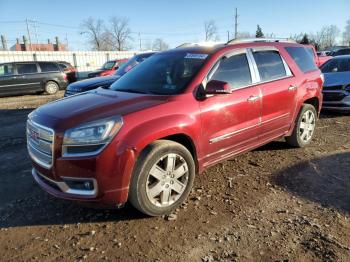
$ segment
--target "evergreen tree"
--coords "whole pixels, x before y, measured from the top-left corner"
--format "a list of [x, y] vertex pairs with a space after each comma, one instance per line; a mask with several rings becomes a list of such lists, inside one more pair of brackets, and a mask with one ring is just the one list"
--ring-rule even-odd
[[261, 25], [257, 25], [256, 36], [256, 38], [263, 38], [264, 36], [264, 35], [260, 26]]
[[304, 34], [302, 39], [301, 39], [299, 43], [302, 44], [306, 44], [306, 45], [310, 44], [310, 41], [307, 34]]

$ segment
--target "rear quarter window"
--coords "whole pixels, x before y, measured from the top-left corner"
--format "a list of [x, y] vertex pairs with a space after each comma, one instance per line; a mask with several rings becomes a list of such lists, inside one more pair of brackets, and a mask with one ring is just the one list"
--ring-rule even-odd
[[39, 65], [41, 69], [41, 72], [55, 72], [60, 71], [58, 66], [56, 65], [58, 64], [46, 62], [39, 62]]
[[270, 81], [274, 80], [287, 76], [286, 70], [282, 59], [278, 51], [270, 50], [264, 50], [262, 51], [257, 51], [253, 52], [253, 54], [255, 61], [257, 65], [261, 80], [261, 81], [265, 82], [266, 81]]
[[315, 63], [314, 57], [313, 56], [306, 48], [302, 47], [286, 47], [285, 49], [295, 62], [301, 71], [305, 73], [311, 71], [318, 69]]

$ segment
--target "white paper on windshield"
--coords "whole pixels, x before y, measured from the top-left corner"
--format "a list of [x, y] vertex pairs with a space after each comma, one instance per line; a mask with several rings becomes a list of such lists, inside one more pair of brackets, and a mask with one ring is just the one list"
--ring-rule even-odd
[[201, 59], [203, 60], [207, 58], [208, 54], [195, 54], [187, 53], [185, 57], [185, 59]]

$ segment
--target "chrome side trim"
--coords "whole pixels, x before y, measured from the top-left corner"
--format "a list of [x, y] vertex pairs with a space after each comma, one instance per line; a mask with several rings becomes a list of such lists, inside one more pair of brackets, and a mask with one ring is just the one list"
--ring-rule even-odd
[[279, 119], [282, 118], [284, 118], [290, 115], [290, 113], [285, 113], [285, 114], [272, 118], [261, 122], [261, 124], [265, 124]]
[[1, 85], [1, 87], [16, 86], [31, 85], [38, 84], [42, 84], [39, 82], [35, 82], [33, 83], [29, 83], [21, 84], [17, 84], [5, 85]]
[[256, 127], [260, 125], [260, 123], [247, 127], [243, 128], [229, 133], [216, 137], [209, 140], [209, 143], [215, 143], [223, 140], [226, 139], [230, 138], [239, 133], [250, 129]]
[[260, 123], [244, 128], [228, 133], [211, 139], [210, 138], [209, 143], [215, 143], [223, 140], [226, 139], [230, 138], [239, 133], [250, 129], [258, 126], [261, 125], [271, 122], [278, 119], [286, 117], [290, 115], [290, 113], [286, 113], [284, 114], [271, 119], [269, 119]]
[[82, 190], [72, 189], [63, 181], [55, 181], [45, 176], [37, 171], [33, 168], [32, 170], [32, 174], [35, 174], [39, 176], [43, 179], [48, 181], [51, 183], [55, 184], [61, 191], [65, 193], [74, 195], [91, 196], [93, 197], [97, 195], [98, 190], [97, 189], [97, 183], [96, 179], [92, 178], [81, 178], [67, 177], [63, 177], [61, 178], [66, 179], [80, 181], [92, 181], [94, 186], [94, 190]]

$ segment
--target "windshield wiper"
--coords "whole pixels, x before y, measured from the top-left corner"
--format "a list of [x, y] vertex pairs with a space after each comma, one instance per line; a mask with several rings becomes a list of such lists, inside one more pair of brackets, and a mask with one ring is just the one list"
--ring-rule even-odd
[[125, 92], [132, 93], [145, 94], [149, 94], [145, 92], [140, 90], [130, 89], [124, 89], [118, 90], [118, 89], [114, 91]]

